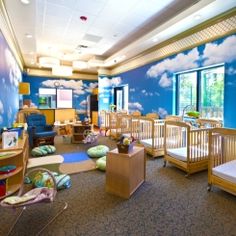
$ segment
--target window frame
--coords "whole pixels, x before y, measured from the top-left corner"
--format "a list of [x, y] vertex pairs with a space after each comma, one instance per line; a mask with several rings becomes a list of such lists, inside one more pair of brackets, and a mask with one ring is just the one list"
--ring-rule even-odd
[[[181, 115], [183, 114], [179, 114], [179, 99], [180, 79], [180, 75], [193, 72], [196, 72], [196, 90], [197, 88], [196, 95], [196, 110], [198, 111], [200, 110], [201, 98], [202, 94], [201, 87], [202, 79], [201, 77], [202, 71], [209, 69], [214, 69], [220, 67], [224, 67], [224, 79], [223, 77], [224, 83], [224, 92], [225, 90], [225, 63], [220, 63], [222, 64], [218, 64], [205, 67], [201, 67], [196, 69], [188, 70], [175, 73], [175, 110], [174, 114], [178, 115], [177, 114]], [[224, 115], [224, 100], [223, 102], [223, 113]], [[223, 95], [223, 100], [225, 96], [226, 95]], [[222, 121], [224, 118], [222, 115]]]

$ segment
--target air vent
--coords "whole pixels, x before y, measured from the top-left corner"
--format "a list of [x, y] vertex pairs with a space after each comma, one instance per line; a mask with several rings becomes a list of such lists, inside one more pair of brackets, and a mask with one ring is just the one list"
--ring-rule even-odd
[[87, 48], [89, 47], [86, 45], [79, 45], [75, 48], [77, 49], [81, 49], [84, 48], [82, 49]]
[[102, 37], [95, 35], [89, 34], [85, 34], [83, 38], [81, 39], [83, 40], [95, 43], [98, 43], [102, 38]]

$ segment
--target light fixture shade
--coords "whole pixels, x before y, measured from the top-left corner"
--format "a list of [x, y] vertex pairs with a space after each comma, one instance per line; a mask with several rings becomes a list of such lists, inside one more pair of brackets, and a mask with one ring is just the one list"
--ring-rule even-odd
[[52, 74], [58, 76], [71, 76], [72, 74], [72, 67], [68, 66], [54, 66], [52, 69]]
[[58, 58], [50, 57], [39, 57], [39, 65], [42, 67], [49, 68], [53, 68], [55, 66], [59, 66], [60, 64], [60, 60]]
[[30, 83], [22, 82], [20, 82], [19, 85], [19, 94], [26, 95], [30, 94]]
[[72, 67], [75, 69], [87, 69], [88, 67], [88, 63], [84, 61], [73, 61], [72, 63]]

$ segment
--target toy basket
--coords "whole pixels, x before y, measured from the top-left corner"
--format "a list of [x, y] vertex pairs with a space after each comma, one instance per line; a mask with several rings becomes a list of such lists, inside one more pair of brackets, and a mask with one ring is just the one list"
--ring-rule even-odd
[[117, 143], [118, 152], [121, 153], [127, 154], [132, 152], [133, 151], [134, 143], [135, 142], [130, 143], [132, 144], [126, 145], [119, 143]]

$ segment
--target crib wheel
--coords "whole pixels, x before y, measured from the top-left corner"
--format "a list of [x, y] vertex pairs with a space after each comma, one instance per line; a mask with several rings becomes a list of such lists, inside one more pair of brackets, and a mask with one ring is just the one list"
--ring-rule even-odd
[[164, 161], [163, 166], [164, 167], [166, 167], [166, 161]]
[[211, 189], [212, 185], [210, 184], [208, 184], [207, 189], [207, 191], [211, 191]]

